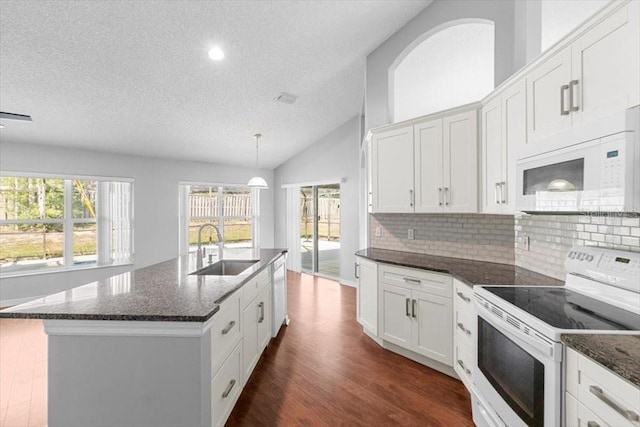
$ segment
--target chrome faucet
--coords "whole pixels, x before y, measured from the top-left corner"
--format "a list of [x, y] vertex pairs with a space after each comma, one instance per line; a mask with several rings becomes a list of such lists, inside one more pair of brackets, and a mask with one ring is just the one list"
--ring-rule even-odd
[[222, 258], [223, 240], [222, 236], [217, 226], [211, 223], [206, 223], [199, 227], [198, 231], [197, 250], [196, 257], [197, 255], [196, 267], [197, 271], [203, 267], [203, 252], [201, 240], [202, 230], [207, 227], [211, 227], [215, 229], [217, 235], [218, 245], [218, 258], [220, 259]]

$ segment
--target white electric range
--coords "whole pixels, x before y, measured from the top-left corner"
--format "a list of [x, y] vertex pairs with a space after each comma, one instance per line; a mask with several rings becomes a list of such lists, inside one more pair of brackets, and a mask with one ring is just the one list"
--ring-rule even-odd
[[563, 425], [562, 402], [562, 375], [564, 351], [561, 339], [562, 334], [598, 333], [609, 334], [638, 334], [640, 330], [640, 253], [636, 253], [589, 247], [575, 247], [568, 253], [565, 263], [567, 273], [564, 287], [534, 286], [478, 286], [474, 288], [474, 302], [477, 318], [477, 338], [474, 350], [474, 363], [473, 418], [477, 426], [504, 426], [555, 427]]

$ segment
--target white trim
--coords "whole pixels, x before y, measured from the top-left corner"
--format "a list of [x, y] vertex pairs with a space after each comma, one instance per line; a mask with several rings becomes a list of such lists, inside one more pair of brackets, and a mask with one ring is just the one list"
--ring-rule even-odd
[[98, 320], [76, 320], [44, 319], [44, 327], [46, 335], [71, 336], [142, 336], [165, 337], [200, 337], [204, 335], [212, 325], [213, 316], [205, 322], [155, 321], [120, 321]]
[[4, 308], [13, 306], [21, 304], [35, 300], [46, 296], [47, 295], [41, 295], [37, 296], [32, 296], [19, 298], [9, 299], [0, 300], [0, 307]]
[[301, 187], [312, 186], [316, 186], [336, 184], [342, 184], [346, 182], [346, 178], [337, 178], [335, 179], [324, 180], [316, 181], [311, 181], [296, 183], [292, 183], [282, 184], [280, 187], [284, 189], [289, 188]]
[[340, 279], [338, 280], [341, 285], [349, 286], [350, 287], [357, 288], [357, 282], [349, 280]]
[[10, 171], [4, 170], [0, 170], [0, 177], [11, 177], [34, 178], [50, 178], [54, 179], [56, 178], [66, 180], [83, 180], [127, 182], [133, 183], [135, 179], [131, 177], [117, 177], [103, 176], [59, 174], [55, 173], [25, 172]]
[[194, 181], [186, 181], [180, 180], [182, 181], [178, 181], [178, 185], [188, 186], [199, 185], [204, 185], [212, 187], [242, 187], [249, 188], [246, 182], [238, 183], [224, 183], [216, 182]]

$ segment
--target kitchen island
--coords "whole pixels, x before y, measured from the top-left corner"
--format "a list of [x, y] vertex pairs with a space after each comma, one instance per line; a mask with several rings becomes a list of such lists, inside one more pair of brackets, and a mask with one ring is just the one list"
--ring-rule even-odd
[[258, 261], [236, 276], [191, 275], [196, 269], [195, 256], [188, 255], [95, 282], [0, 311], [0, 317], [43, 319], [48, 339], [49, 426], [207, 426], [223, 424], [231, 410], [259, 355], [271, 336], [270, 314], [272, 265], [281, 261], [286, 249], [262, 249], [258, 250], [225, 250], [223, 259], [249, 259]]

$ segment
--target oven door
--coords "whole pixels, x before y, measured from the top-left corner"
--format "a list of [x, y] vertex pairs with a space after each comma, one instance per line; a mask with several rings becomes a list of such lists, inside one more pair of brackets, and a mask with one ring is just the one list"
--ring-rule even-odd
[[478, 393], [498, 417], [497, 424], [503, 424], [510, 427], [526, 426], [533, 427], [555, 427], [561, 424], [561, 368], [562, 344], [550, 342], [546, 347], [542, 341], [537, 342], [509, 325], [480, 304], [476, 304], [478, 331], [474, 354], [474, 380]]

